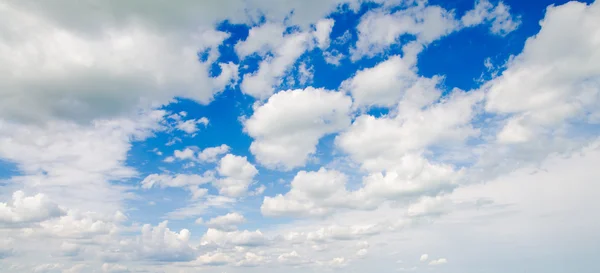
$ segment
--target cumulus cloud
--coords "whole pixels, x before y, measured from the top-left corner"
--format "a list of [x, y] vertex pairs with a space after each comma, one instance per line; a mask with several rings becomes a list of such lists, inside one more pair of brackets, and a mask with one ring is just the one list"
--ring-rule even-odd
[[216, 162], [218, 159], [218, 157], [229, 152], [231, 148], [227, 145], [223, 144], [222, 145], [214, 147], [210, 147], [206, 148], [200, 152], [198, 153], [197, 157], [200, 162]]
[[[91, 35], [85, 35], [72, 24], [65, 24], [55, 17], [54, 9], [32, 9], [26, 4], [6, 3], [1, 6], [3, 15], [2, 32], [9, 34], [10, 39], [4, 39], [0, 48], [1, 67], [11, 69], [1, 71], [7, 77], [2, 82], [3, 97], [0, 116], [13, 120], [42, 122], [52, 117], [82, 121], [118, 116], [122, 114], [130, 114], [142, 105], [146, 107], [156, 102], [165, 103], [174, 96], [188, 97], [204, 103], [209, 102], [215, 93], [226, 87], [237, 73], [237, 67], [232, 64], [221, 64], [224, 72], [216, 78], [209, 77], [209, 64], [196, 62], [196, 52], [207, 50], [211, 52], [209, 60], [214, 61], [218, 54], [215, 48], [229, 35], [210, 29], [205, 29], [195, 33], [185, 35], [158, 33], [149, 26], [127, 23], [115, 28], [96, 26]], [[37, 109], [28, 112], [24, 109]], [[128, 92], [122, 92], [125, 87]]]
[[245, 230], [241, 231], [223, 231], [211, 228], [209, 228], [206, 232], [201, 239], [201, 245], [206, 246], [215, 245], [225, 247], [232, 247], [236, 246], [247, 247], [254, 247], [264, 245], [268, 243], [268, 239], [260, 230], [252, 231]]
[[183, 229], [179, 232], [171, 231], [167, 226], [169, 221], [163, 221], [156, 226], [152, 226], [148, 224], [144, 225], [141, 230], [141, 235], [137, 238], [135, 248], [137, 253], [146, 259], [168, 262], [171, 261], [189, 261], [194, 259], [196, 253], [194, 248], [190, 244], [190, 238], [191, 234], [189, 230]]
[[414, 61], [409, 58], [402, 58], [399, 56], [392, 56], [387, 60], [378, 64], [374, 67], [364, 69], [359, 71], [351, 78], [342, 83], [343, 89], [350, 93], [354, 100], [355, 106], [383, 106], [390, 107], [396, 105], [402, 98], [410, 96], [420, 96], [424, 100], [430, 100], [435, 98], [438, 94], [436, 87], [440, 81], [440, 77], [428, 78], [421, 77], [417, 75]]
[[447, 259], [443, 258], [441, 258], [439, 259], [430, 261], [429, 264], [430, 265], [434, 266], [446, 264], [447, 263]]
[[215, 217], [206, 222], [205, 225], [210, 228], [214, 228], [220, 230], [228, 231], [232, 231], [237, 229], [237, 225], [244, 223], [246, 220], [244, 216], [236, 212], [232, 212], [227, 214]]
[[206, 126], [209, 124], [209, 120], [207, 118], [203, 117], [204, 118], [196, 119], [192, 119], [184, 121], [182, 120], [177, 123], [175, 127], [176, 128], [188, 134], [193, 134], [199, 130], [199, 125], [203, 125]]
[[487, 0], [477, 0], [474, 9], [469, 11], [461, 18], [461, 22], [464, 26], [468, 27], [480, 24], [484, 22], [491, 23], [490, 29], [491, 33], [504, 36], [517, 29], [520, 24], [520, 18], [511, 15], [510, 8], [502, 2], [500, 2], [495, 6]]
[[364, 56], [372, 57], [376, 54], [383, 52], [389, 46], [396, 43], [398, 38], [402, 35], [407, 34], [414, 35], [418, 44], [428, 44], [458, 29], [459, 25], [452, 12], [438, 6], [430, 6], [419, 4], [418, 5], [396, 11], [391, 13], [384, 9], [370, 11], [361, 18], [357, 27], [358, 37], [355, 47], [352, 51], [352, 58], [356, 60]]
[[26, 196], [23, 191], [17, 191], [13, 193], [11, 203], [0, 203], [0, 224], [6, 225], [38, 222], [62, 216], [66, 214], [65, 210], [61, 208], [56, 204], [52, 202], [43, 194], [37, 194], [33, 196]]
[[311, 155], [315, 153], [318, 142], [325, 135], [337, 132], [347, 127], [350, 123], [349, 111], [352, 103], [350, 98], [340, 93], [326, 90], [309, 87], [305, 89], [283, 91], [271, 96], [267, 102], [256, 109], [251, 117], [243, 123], [245, 130], [254, 140], [249, 150], [256, 156], [259, 163], [270, 168], [277, 168], [290, 169], [296, 167], [303, 166]]
[[572, 2], [559, 7], [548, 7], [545, 19], [541, 21], [541, 30], [537, 35], [528, 39], [522, 52], [508, 62], [506, 70], [498, 77], [486, 84], [486, 110], [508, 116], [503, 128], [497, 133], [497, 140], [502, 143], [525, 143], [555, 132], [567, 121], [575, 120], [595, 123], [594, 117], [600, 97], [600, 91], [597, 87], [600, 80], [600, 71], [597, 65], [598, 59], [597, 49], [600, 44], [594, 37], [598, 34], [600, 23], [600, 4], [596, 2], [588, 5], [577, 2]]
[[218, 189], [221, 194], [232, 197], [238, 197], [247, 193], [249, 185], [253, 182], [253, 178], [258, 174], [258, 170], [249, 162], [248, 162], [246, 157], [238, 156], [232, 154], [228, 154], [221, 159], [217, 168], [219, 175], [224, 177], [213, 181], [213, 185]]
[[308, 32], [301, 31], [283, 35], [283, 27], [271, 26], [267, 23], [266, 25], [256, 27], [256, 30], [250, 32], [248, 39], [236, 47], [237, 51], [241, 51], [245, 54], [257, 53], [263, 55], [268, 52], [272, 54], [273, 58], [267, 58], [261, 61], [257, 71], [245, 74], [240, 85], [241, 90], [245, 93], [260, 99], [265, 99], [275, 92], [275, 87], [279, 85], [283, 76], [306, 50], [313, 47], [312, 34]]
[[329, 48], [330, 40], [330, 34], [332, 30], [335, 21], [332, 19], [322, 19], [324, 20], [319, 20], [316, 24], [315, 29], [315, 33], [314, 35], [317, 41], [317, 44], [320, 49], [325, 50], [328, 46]]

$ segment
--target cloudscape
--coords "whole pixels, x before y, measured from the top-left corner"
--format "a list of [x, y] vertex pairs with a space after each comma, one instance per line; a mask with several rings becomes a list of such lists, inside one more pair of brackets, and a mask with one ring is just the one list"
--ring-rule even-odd
[[342, 272], [347, 273], [413, 272], [418, 273], [600, 273], [600, 180], [600, 2], [553, 0], [172, 0], [0, 0], [0, 272], [15, 273], [37, 272], [264, 273]]

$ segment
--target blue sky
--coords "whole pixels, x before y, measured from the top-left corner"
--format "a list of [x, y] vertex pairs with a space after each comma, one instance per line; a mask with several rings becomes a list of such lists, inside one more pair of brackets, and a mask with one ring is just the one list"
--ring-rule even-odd
[[592, 216], [597, 206], [600, 114], [600, 4], [590, 1], [435, 0], [383, 1], [332, 0], [312, 1], [228, 0], [220, 2], [117, 2], [105, 1], [52, 3], [0, 1], [0, 71], [4, 76], [0, 88], [0, 180], [0, 266], [11, 272], [386, 272], [596, 272], [600, 222]]

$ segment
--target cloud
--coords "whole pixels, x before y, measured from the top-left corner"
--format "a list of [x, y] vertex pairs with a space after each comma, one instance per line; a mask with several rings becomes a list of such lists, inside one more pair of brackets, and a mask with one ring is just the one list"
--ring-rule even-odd
[[43, 194], [37, 194], [33, 196], [26, 196], [24, 192], [20, 191], [13, 192], [11, 203], [0, 203], [0, 224], [6, 225], [23, 224], [45, 221], [46, 220], [62, 216], [66, 214], [66, 212], [56, 204], [52, 202]]
[[213, 218], [206, 222], [205, 225], [210, 228], [214, 228], [220, 230], [229, 231], [233, 231], [237, 229], [237, 225], [244, 223], [246, 220], [244, 216], [238, 213], [233, 212]]
[[192, 119], [184, 121], [182, 121], [182, 120], [177, 123], [175, 127], [179, 130], [180, 130], [188, 134], [192, 134], [198, 131], [199, 130], [198, 125], [202, 125], [206, 126], [209, 124], [209, 120], [207, 118], [203, 117], [204, 118], [196, 119]]
[[190, 261], [194, 259], [196, 254], [195, 250], [189, 243], [191, 234], [189, 230], [183, 229], [178, 233], [170, 230], [167, 226], [169, 221], [163, 221], [156, 226], [152, 226], [148, 224], [144, 225], [141, 230], [141, 234], [135, 242], [136, 252], [145, 259], [167, 262], [180, 261]]
[[241, 231], [232, 231], [230, 232], [209, 228], [206, 232], [201, 239], [201, 245], [204, 246], [215, 245], [225, 247], [232, 247], [236, 246], [249, 247], [254, 247], [264, 245], [268, 243], [268, 240], [265, 236], [260, 230], [252, 231], [245, 230]]
[[222, 145], [214, 147], [205, 148], [205, 149], [198, 153], [197, 157], [200, 162], [215, 162], [217, 161], [219, 156], [227, 153], [230, 151], [230, 147], [228, 145], [222, 144]]
[[517, 29], [521, 23], [520, 18], [510, 14], [510, 7], [506, 5], [501, 1], [495, 6], [487, 0], [478, 0], [474, 9], [467, 12], [461, 19], [461, 23], [466, 27], [468, 27], [480, 24], [484, 22], [491, 22], [490, 32], [494, 34], [504, 36]]
[[225, 265], [231, 262], [232, 262], [233, 259], [224, 253], [217, 252], [215, 253], [207, 253], [202, 255], [197, 258], [196, 262], [202, 264], [202, 265], [217, 266]]
[[[314, 46], [312, 41], [313, 33], [305, 32], [300, 31], [284, 35], [281, 31], [282, 27], [271, 26], [267, 23], [266, 25], [255, 27], [256, 31], [250, 30], [249, 38], [245, 41], [240, 43], [236, 48], [244, 54], [258, 53], [264, 55], [269, 51], [274, 57], [263, 59], [260, 63], [257, 71], [245, 74], [239, 88], [247, 94], [260, 99], [265, 99], [275, 92], [274, 87], [278, 86], [285, 73], [296, 61], [304, 52], [310, 49]], [[267, 37], [264, 32], [276, 32], [280, 34]]]
[[439, 259], [430, 261], [429, 264], [430, 265], [434, 266], [446, 264], [447, 263], [447, 259], [443, 258], [441, 258]]
[[304, 165], [310, 155], [315, 153], [318, 142], [323, 136], [337, 132], [347, 127], [350, 123], [349, 110], [350, 112], [351, 99], [341, 93], [309, 87], [303, 90], [299, 89], [283, 91], [271, 96], [265, 104], [257, 108], [252, 116], [244, 122], [244, 129], [254, 140], [249, 150], [256, 156], [259, 163], [270, 168], [277, 168], [290, 169]]
[[364, 169], [374, 171], [392, 169], [404, 158], [414, 153], [419, 153], [431, 146], [442, 143], [460, 143], [471, 137], [478, 135], [478, 131], [472, 127], [471, 120], [475, 117], [477, 104], [482, 100], [483, 94], [479, 92], [465, 92], [456, 90], [438, 102], [433, 102], [441, 96], [438, 90], [431, 90], [431, 95], [424, 95], [416, 88], [413, 93], [406, 94], [397, 106], [398, 111], [388, 116], [376, 117], [369, 115], [362, 115], [356, 118], [352, 125], [345, 131], [336, 136], [336, 145], [351, 156], [355, 161], [361, 163]]
[[238, 197], [247, 193], [249, 185], [253, 182], [253, 178], [259, 173], [255, 166], [248, 162], [246, 157], [238, 156], [232, 154], [228, 154], [221, 159], [217, 168], [219, 175], [224, 177], [213, 181], [213, 185], [218, 189], [221, 194], [231, 197]]
[[459, 25], [452, 12], [444, 9], [438, 6], [428, 6], [419, 4], [414, 6], [391, 13], [384, 9], [377, 9], [369, 12], [361, 17], [359, 24], [357, 27], [358, 39], [355, 46], [352, 50], [352, 59], [357, 60], [365, 56], [372, 57], [376, 54], [383, 52], [389, 46], [396, 43], [398, 38], [402, 35], [407, 34], [415, 36], [417, 44], [428, 44], [458, 29]]
[[123, 265], [118, 264], [114, 264], [104, 263], [102, 266], [102, 272], [109, 273], [126, 273], [131, 271], [126, 267]]
[[429, 258], [428, 254], [425, 254], [421, 255], [421, 256], [419, 260], [420, 262], [424, 262], [428, 260]]
[[19, 185], [25, 191], [33, 191], [42, 192], [50, 199], [65, 207], [72, 207], [104, 213], [113, 213], [120, 209], [121, 201], [126, 198], [125, 189], [118, 185], [112, 184], [108, 181], [118, 181], [134, 177], [138, 173], [135, 169], [125, 163], [132, 141], [142, 141], [154, 133], [166, 129], [163, 124], [165, 111], [143, 111], [133, 116], [109, 120], [98, 120], [86, 125], [63, 121], [53, 121], [44, 126], [19, 124], [0, 119], [0, 157], [15, 164], [21, 174], [9, 178], [12, 184]]
[[353, 96], [355, 106], [381, 106], [390, 107], [396, 105], [402, 98], [410, 96], [418, 96], [425, 101], [429, 101], [439, 95], [436, 87], [440, 82], [440, 77], [428, 78], [421, 77], [417, 75], [414, 61], [409, 58], [402, 58], [399, 56], [392, 56], [387, 60], [378, 64], [372, 68], [368, 68], [358, 71], [352, 78], [347, 80], [342, 83], [342, 88]]
[[155, 187], [165, 188], [170, 187], [186, 187], [197, 186], [209, 183], [214, 180], [214, 173], [211, 171], [207, 171], [202, 175], [198, 175], [194, 174], [190, 175], [184, 174], [171, 175], [167, 174], [153, 174], [149, 175], [141, 181], [142, 188], [149, 189]]
[[[36, 9], [20, 3], [4, 3], [1, 8], [3, 13], [2, 32], [7, 34], [10, 39], [3, 39], [0, 49], [1, 72], [6, 76], [0, 85], [4, 99], [0, 104], [0, 117], [16, 121], [43, 123], [54, 118], [87, 122], [99, 118], [108, 118], [133, 114], [140, 107], [145, 109], [155, 103], [164, 104], [175, 96], [186, 97], [204, 103], [210, 102], [214, 94], [230, 84], [238, 68], [232, 64], [221, 64], [224, 72], [215, 78], [209, 76], [210, 63], [199, 63], [196, 57], [196, 52], [208, 50], [210, 54], [209, 62], [214, 61], [218, 55], [216, 48], [228, 35], [211, 29], [201, 29], [193, 33], [170, 33], [156, 32], [156, 28], [146, 25], [133, 23], [129, 20], [121, 21], [118, 27], [96, 23], [88, 28], [88, 34], [84, 34], [76, 26], [86, 28], [80, 21], [92, 22], [79, 15], [90, 12], [77, 13], [57, 14], [54, 7]], [[74, 4], [73, 10], [81, 9], [83, 5]], [[101, 12], [91, 17], [111, 14]], [[127, 17], [134, 15], [125, 11]], [[78, 19], [69, 23], [63, 21]]]
[[330, 34], [332, 30], [333, 26], [335, 22], [333, 19], [324, 19], [318, 21], [315, 26], [315, 33], [314, 35], [317, 41], [317, 45], [321, 50], [325, 50], [329, 46], [330, 42]]
[[507, 116], [506, 122], [497, 135], [497, 142], [511, 144], [525, 143], [558, 133], [567, 124], [578, 121], [586, 123], [595, 123], [596, 107], [600, 101], [600, 91], [597, 87], [600, 80], [600, 69], [595, 64], [599, 58], [596, 50], [600, 44], [596, 39], [591, 38], [598, 34], [600, 6], [597, 2], [589, 5], [577, 2], [572, 2], [559, 7], [548, 7], [545, 19], [541, 21], [541, 30], [537, 35], [528, 39], [522, 52], [510, 60], [501, 75], [486, 84], [486, 111]]

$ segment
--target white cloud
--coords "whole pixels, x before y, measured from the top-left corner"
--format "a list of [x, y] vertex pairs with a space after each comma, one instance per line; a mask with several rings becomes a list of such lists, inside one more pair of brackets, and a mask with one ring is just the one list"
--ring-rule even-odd
[[253, 267], [263, 265], [267, 262], [267, 258], [263, 256], [250, 252], [247, 252], [244, 256], [244, 258], [235, 264], [238, 266], [251, 267]]
[[[347, 189], [347, 178], [344, 174], [334, 170], [329, 170], [322, 168], [316, 172], [299, 171], [292, 181], [289, 192], [271, 197], [266, 196], [260, 209], [264, 216], [322, 216], [346, 209], [354, 209], [367, 210], [376, 208], [389, 201], [401, 201], [406, 202], [419, 200], [423, 196], [435, 197], [440, 194], [450, 192], [457, 187], [457, 180], [463, 172], [458, 172], [448, 165], [434, 165], [422, 157], [406, 156], [396, 162], [398, 166], [383, 173], [372, 173], [363, 177], [362, 186], [353, 191]], [[409, 208], [409, 216], [415, 216], [434, 214], [439, 211], [443, 204], [429, 204], [427, 200], [422, 200], [423, 204], [418, 203]]]
[[487, 0], [478, 0], [474, 9], [467, 12], [461, 19], [462, 24], [467, 27], [468, 27], [480, 24], [484, 22], [491, 22], [490, 31], [494, 34], [503, 36], [517, 29], [521, 22], [519, 17], [512, 16], [510, 13], [510, 8], [502, 2], [500, 2], [495, 6]]
[[131, 271], [126, 267], [126, 266], [118, 264], [114, 264], [104, 263], [102, 266], [102, 272], [109, 273], [126, 273]]
[[92, 212], [82, 212], [78, 210], [70, 209], [66, 215], [40, 223], [41, 230], [34, 228], [29, 231], [34, 235], [38, 234], [42, 236], [46, 235], [47, 236], [61, 238], [88, 238], [101, 235], [114, 234], [118, 232], [118, 221], [112, 216], [103, 215]]
[[232, 247], [236, 246], [249, 247], [254, 247], [264, 245], [268, 243], [268, 240], [265, 236], [260, 230], [252, 231], [245, 230], [243, 231], [232, 231], [230, 232], [209, 228], [206, 232], [201, 239], [201, 246], [215, 245], [225, 247]]
[[317, 44], [320, 49], [325, 50], [328, 46], [329, 48], [330, 40], [330, 35], [335, 21], [332, 19], [324, 19], [317, 22], [315, 28], [316, 28], [315, 33], [314, 35], [317, 41]]
[[215, 252], [217, 253], [207, 253], [200, 256], [196, 259], [196, 262], [202, 264], [202, 265], [217, 266], [225, 265], [233, 261], [233, 258], [229, 256], [226, 254], [219, 252]]
[[281, 263], [291, 265], [297, 265], [302, 264], [308, 262], [303, 260], [301, 256], [295, 251], [293, 251], [289, 253], [284, 253], [278, 256], [277, 260]]
[[244, 58], [255, 53], [262, 56], [268, 52], [279, 46], [283, 43], [283, 39], [285, 28], [283, 25], [270, 22], [254, 27], [249, 30], [248, 36], [245, 41], [240, 42], [235, 45], [235, 51], [240, 58]]
[[59, 217], [67, 213], [57, 205], [49, 200], [44, 194], [37, 194], [33, 196], [26, 196], [24, 192], [20, 191], [13, 192], [11, 203], [0, 203], [0, 224], [20, 224], [25, 223], [38, 222], [53, 218]]
[[184, 121], [182, 120], [177, 123], [175, 127], [179, 130], [180, 130], [188, 134], [193, 134], [199, 130], [198, 125], [202, 125], [207, 126], [209, 122], [208, 118], [202, 117], [204, 118], [196, 119], [192, 119]]
[[336, 136], [336, 145], [346, 152], [357, 162], [361, 163], [363, 168], [370, 171], [393, 170], [398, 163], [408, 156], [415, 157], [412, 153], [419, 153], [428, 147], [442, 143], [460, 143], [471, 137], [476, 136], [480, 133], [471, 125], [471, 121], [475, 115], [476, 105], [483, 97], [481, 92], [465, 92], [456, 90], [438, 102], [433, 103], [440, 95], [439, 91], [432, 90], [432, 95], [425, 95], [417, 89], [413, 90], [409, 89], [411, 93], [406, 94], [403, 99], [398, 105], [398, 111], [390, 116], [376, 117], [368, 115], [358, 116], [349, 129]]
[[198, 175], [194, 174], [190, 175], [184, 174], [171, 175], [167, 174], [153, 174], [149, 175], [141, 181], [142, 188], [149, 189], [155, 187], [165, 188], [168, 187], [183, 187], [196, 186], [206, 184], [214, 180], [213, 171], [207, 171], [202, 175]]
[[25, 125], [0, 120], [0, 158], [15, 163], [21, 174], [10, 178], [11, 182], [28, 192], [33, 191], [42, 192], [60, 205], [105, 213], [113, 213], [120, 209], [121, 201], [127, 198], [126, 189], [108, 181], [118, 181], [134, 177], [138, 172], [124, 163], [131, 145], [130, 141], [146, 139], [155, 132], [165, 129], [161, 122], [165, 113], [164, 111], [145, 111], [130, 117], [107, 120], [98, 120], [85, 125], [62, 121], [52, 121], [45, 125]]
[[418, 96], [427, 102], [439, 96], [439, 91], [435, 88], [441, 81], [440, 77], [428, 78], [421, 77], [416, 74], [415, 60], [408, 59], [404, 59], [399, 56], [392, 56], [387, 60], [378, 64], [372, 68], [368, 68], [358, 71], [352, 78], [347, 80], [342, 83], [342, 88], [351, 94], [354, 100], [355, 105], [360, 106], [385, 106], [390, 107], [396, 105], [403, 97], [412, 96]]
[[312, 36], [309, 32], [295, 32], [284, 36], [279, 44], [271, 50], [273, 57], [264, 59], [260, 62], [258, 70], [250, 74], [244, 75], [240, 88], [244, 93], [260, 99], [265, 99], [275, 92], [275, 87], [279, 85], [283, 76], [303, 53], [313, 47]]
[[173, 156], [178, 159], [181, 160], [189, 160], [194, 158], [195, 152], [194, 150], [188, 147], [183, 150], [175, 150]]
[[194, 259], [195, 255], [195, 249], [189, 245], [191, 232], [186, 229], [182, 229], [179, 233], [172, 231], [167, 227], [169, 221], [164, 221], [155, 226], [147, 224], [142, 227], [141, 234], [136, 241], [136, 250], [140, 255], [146, 259], [161, 261], [189, 261]]
[[344, 205], [348, 197], [348, 192], [344, 189], [347, 179], [345, 175], [334, 170], [327, 170], [323, 168], [316, 172], [299, 171], [292, 181], [290, 191], [284, 195], [279, 195], [272, 197], [265, 197], [260, 211], [265, 215], [272, 216], [291, 215], [295, 216], [316, 215], [322, 215], [330, 213], [330, 207], [340, 206]]
[[227, 153], [230, 151], [230, 147], [228, 145], [222, 144], [222, 145], [214, 147], [205, 148], [205, 149], [198, 153], [197, 157], [199, 161], [204, 162], [215, 162], [217, 161], [219, 156]]
[[229, 231], [233, 231], [237, 229], [237, 225], [244, 223], [246, 220], [244, 216], [238, 213], [234, 212], [212, 218], [204, 224], [210, 228], [214, 228], [220, 230]]
[[420, 262], [424, 262], [428, 260], [429, 258], [428, 254], [425, 254], [421, 255], [421, 256], [419, 260]]
[[429, 264], [430, 265], [436, 266], [437, 265], [442, 265], [447, 263], [447, 259], [443, 258], [441, 258], [439, 259], [430, 261]]
[[347, 127], [350, 122], [349, 112], [351, 103], [351, 99], [341, 93], [309, 87], [303, 90], [290, 90], [280, 92], [274, 95], [263, 105], [257, 108], [252, 116], [244, 122], [245, 131], [254, 139], [250, 149], [260, 163], [270, 168], [279, 168], [289, 169], [305, 165], [310, 155], [315, 153], [319, 139], [328, 134], [337, 132]]
[[497, 134], [498, 141], [502, 143], [523, 143], [536, 140], [546, 135], [562, 134], [559, 129], [572, 120], [578, 120], [585, 123], [594, 122], [592, 118], [600, 101], [600, 90], [598, 86], [600, 79], [600, 68], [595, 64], [600, 61], [600, 57], [596, 53], [600, 43], [595, 37], [600, 33], [600, 6], [597, 2], [589, 5], [576, 2], [572, 2], [559, 7], [549, 7], [545, 18], [541, 23], [541, 30], [537, 35], [528, 39], [522, 52], [508, 62], [506, 70], [498, 77], [486, 84], [486, 111], [508, 116], [505, 125]]
[[[388, 8], [383, 8], [370, 11], [363, 15], [357, 28], [358, 34], [358, 39], [355, 46], [352, 50], [352, 59], [357, 60], [365, 56], [372, 57], [382, 52], [392, 45], [398, 43], [401, 36], [406, 34], [416, 37], [414, 43], [420, 47], [434, 42], [442, 37], [466, 27], [470, 27], [484, 23], [491, 23], [490, 31], [494, 34], [505, 35], [516, 29], [520, 23], [519, 18], [510, 15], [510, 8], [501, 2], [494, 6], [486, 0], [477, 1], [476, 7], [468, 12], [460, 19], [455, 17], [454, 11], [445, 9], [439, 6], [427, 5], [425, 1], [408, 1], [404, 3], [408, 8], [395, 11], [390, 13]], [[417, 52], [412, 52], [415, 56]]]
[[[85, 21], [84, 16], [66, 17], [62, 14], [57, 14], [55, 7], [32, 9], [26, 4], [12, 2], [2, 4], [2, 32], [8, 35], [0, 44], [0, 71], [6, 76], [0, 85], [4, 99], [0, 103], [0, 116], [10, 120], [43, 122], [55, 118], [89, 122], [96, 118], [107, 118], [134, 113], [139, 106], [145, 108], [155, 103], [166, 103], [174, 96], [186, 97], [204, 103], [209, 102], [215, 93], [226, 87], [237, 73], [226, 73], [238, 68], [232, 64], [222, 64], [225, 72], [216, 78], [210, 78], [208, 72], [210, 63], [199, 63], [196, 57], [196, 52], [207, 50], [211, 52], [209, 60], [214, 61], [219, 53], [214, 49], [226, 38], [227, 34], [208, 29], [200, 29], [193, 33], [162, 33], [147, 25], [133, 24], [129, 19], [112, 26], [96, 23], [92, 26], [84, 26], [77, 22], [64, 23], [65, 20], [77, 19]], [[83, 5], [74, 4], [73, 9], [83, 8]], [[80, 31], [87, 27], [88, 35]], [[89, 12], [70, 14], [81, 15]]]
[[352, 49], [352, 59], [356, 60], [364, 56], [371, 57], [382, 52], [391, 45], [397, 43], [400, 36], [406, 34], [414, 35], [418, 44], [428, 44], [458, 29], [460, 24], [454, 17], [453, 13], [438, 6], [429, 6], [418, 4], [418, 5], [399, 10], [393, 13], [389, 13], [384, 9], [373, 10], [362, 16], [359, 25], [357, 26], [358, 38], [354, 49]]
[[238, 156], [232, 154], [228, 154], [221, 159], [217, 168], [219, 175], [224, 177], [213, 181], [213, 185], [218, 189], [221, 194], [232, 197], [239, 197], [247, 193], [249, 185], [253, 182], [253, 178], [258, 174], [258, 170], [249, 162], [248, 162], [246, 157]]

